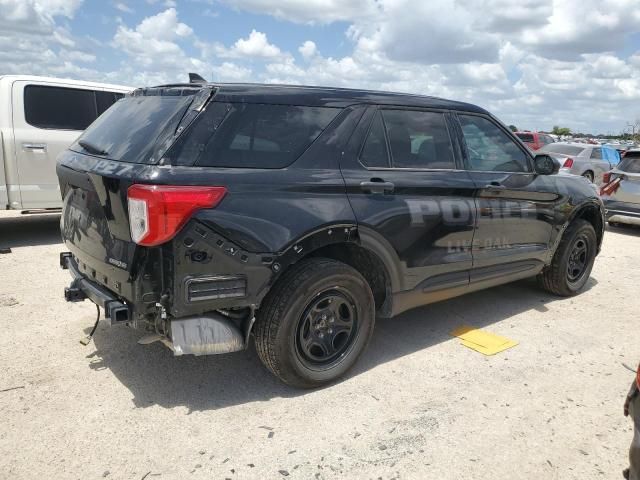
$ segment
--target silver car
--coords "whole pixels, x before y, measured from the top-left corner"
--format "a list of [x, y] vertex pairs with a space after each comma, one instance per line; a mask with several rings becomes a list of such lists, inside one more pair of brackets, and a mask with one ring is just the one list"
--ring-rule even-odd
[[601, 190], [601, 197], [605, 206], [607, 220], [610, 225], [625, 224], [640, 225], [640, 151], [635, 152], [629, 151], [618, 165], [610, 172], [605, 177], [606, 183]]
[[578, 175], [586, 178], [597, 185], [602, 185], [604, 174], [610, 170], [612, 166], [608, 161], [604, 159], [603, 150], [601, 146], [597, 145], [574, 143], [552, 143], [541, 148], [537, 153], [545, 153], [557, 159], [561, 165], [560, 173]]

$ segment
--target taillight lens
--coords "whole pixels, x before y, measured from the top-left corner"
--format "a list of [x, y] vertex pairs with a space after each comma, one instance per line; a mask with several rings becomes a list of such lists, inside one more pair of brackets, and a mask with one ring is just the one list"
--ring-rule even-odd
[[613, 194], [617, 191], [620, 186], [621, 178], [619, 177], [612, 180], [614, 181], [609, 181], [609, 179], [606, 179], [607, 183], [601, 188], [600, 193], [601, 196], [609, 196]]
[[563, 166], [563, 168], [572, 168], [574, 161], [572, 158], [567, 158], [564, 163]]
[[610, 182], [611, 178], [611, 172], [607, 172], [603, 174], [603, 183], [605, 184]]
[[218, 205], [225, 195], [227, 191], [225, 187], [174, 186], [154, 185], [132, 185], [128, 190], [128, 206], [131, 237], [135, 243], [145, 246], [155, 246], [166, 242], [173, 238], [184, 225], [195, 211], [204, 208], [212, 208]]

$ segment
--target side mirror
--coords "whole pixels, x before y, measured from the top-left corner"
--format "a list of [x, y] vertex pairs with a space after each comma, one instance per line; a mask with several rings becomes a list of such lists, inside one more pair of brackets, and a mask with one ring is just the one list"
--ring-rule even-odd
[[537, 174], [542, 175], [552, 175], [558, 173], [560, 166], [559, 162], [554, 158], [548, 155], [544, 154], [537, 154], [534, 159], [534, 169]]

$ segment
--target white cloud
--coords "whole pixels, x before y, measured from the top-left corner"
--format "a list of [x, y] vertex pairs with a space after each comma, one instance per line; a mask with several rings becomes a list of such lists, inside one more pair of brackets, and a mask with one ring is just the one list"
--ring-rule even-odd
[[117, 2], [113, 5], [116, 9], [125, 13], [133, 13], [134, 11], [133, 9], [124, 3], [122, 2]]
[[242, 38], [236, 41], [231, 50], [231, 53], [239, 56], [271, 58], [283, 55], [279, 48], [269, 42], [265, 33], [259, 32], [254, 29], [246, 39]]
[[233, 8], [253, 12], [270, 15], [280, 19], [301, 23], [329, 23], [337, 21], [348, 21], [374, 13], [377, 9], [375, 0], [352, 0], [348, 1], [336, 0], [280, 0], [276, 2], [272, 0], [220, 0]]
[[298, 50], [303, 57], [303, 58], [308, 59], [309, 59], [314, 56], [317, 52], [317, 48], [316, 44], [312, 41], [307, 40], [300, 46]]
[[[0, 0], [0, 71], [11, 73], [40, 73], [140, 85], [184, 81], [187, 72], [194, 71], [213, 81], [249, 81], [323, 85], [403, 91], [462, 100], [486, 107], [507, 122], [526, 128], [550, 128], [554, 123], [587, 130], [622, 128], [628, 119], [637, 117], [640, 100], [640, 49], [629, 56], [630, 35], [640, 33], [640, 8], [637, 0], [471, 0], [351, 0], [201, 0], [200, 15], [220, 15], [216, 21], [223, 21], [225, 5], [240, 11], [268, 15], [281, 20], [275, 28], [288, 28], [287, 22], [320, 25], [307, 29], [302, 45], [276, 44], [267, 24], [254, 23], [257, 17], [248, 16], [247, 35], [222, 44], [215, 28], [198, 31], [180, 20], [175, 0], [145, 0], [163, 10], [135, 24], [111, 17], [108, 24], [115, 29], [111, 43], [101, 45], [87, 37], [76, 38], [67, 20], [77, 14], [82, 0]], [[345, 32], [339, 55], [327, 54], [337, 43], [324, 44], [325, 24], [334, 23]], [[102, 54], [110, 47], [125, 60], [112, 71], [98, 71]], [[113, 5], [133, 3], [113, 0]]]

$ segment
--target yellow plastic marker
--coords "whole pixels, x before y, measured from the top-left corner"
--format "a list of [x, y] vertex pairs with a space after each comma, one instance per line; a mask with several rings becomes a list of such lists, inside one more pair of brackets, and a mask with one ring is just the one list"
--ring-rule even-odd
[[450, 335], [460, 338], [462, 345], [488, 356], [498, 353], [514, 346], [518, 345], [518, 342], [468, 326], [461, 326], [453, 331]]

